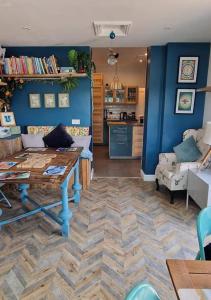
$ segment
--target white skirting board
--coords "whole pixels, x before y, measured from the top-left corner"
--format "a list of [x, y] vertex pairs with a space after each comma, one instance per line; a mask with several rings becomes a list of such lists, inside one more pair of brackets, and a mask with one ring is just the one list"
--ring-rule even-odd
[[145, 172], [141, 169], [140, 171], [142, 179], [145, 181], [155, 181], [156, 177], [155, 178], [155, 174], [150, 174], [150, 175], [143, 173]]

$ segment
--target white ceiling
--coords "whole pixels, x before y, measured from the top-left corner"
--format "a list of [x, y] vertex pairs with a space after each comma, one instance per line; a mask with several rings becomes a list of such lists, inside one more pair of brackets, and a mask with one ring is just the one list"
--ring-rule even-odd
[[[36, 0], [0, 0], [0, 44], [7, 46], [14, 45], [24, 46], [59, 45], [87, 45], [95, 47], [106, 47], [111, 45], [109, 38], [95, 37], [92, 25], [92, 21], [132, 21], [133, 24], [127, 37], [116, 38], [112, 43], [112, 46], [123, 47], [132, 47], [156, 45], [160, 45], [169, 42], [211, 42], [211, 0], [134, 0]], [[23, 27], [30, 27], [32, 30], [24, 30]]]

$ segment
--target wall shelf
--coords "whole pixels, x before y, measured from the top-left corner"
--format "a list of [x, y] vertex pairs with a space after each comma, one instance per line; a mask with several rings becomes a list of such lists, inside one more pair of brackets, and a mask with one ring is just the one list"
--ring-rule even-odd
[[18, 75], [14, 74], [6, 75], [4, 74], [0, 75], [0, 77], [5, 78], [21, 79], [28, 80], [55, 80], [67, 78], [73, 77], [74, 78], [82, 78], [87, 77], [87, 74], [85, 73], [59, 73], [57, 74], [31, 74], [23, 75], [25, 74]]
[[197, 92], [211, 92], [211, 86], [207, 86], [202, 88], [197, 89]]

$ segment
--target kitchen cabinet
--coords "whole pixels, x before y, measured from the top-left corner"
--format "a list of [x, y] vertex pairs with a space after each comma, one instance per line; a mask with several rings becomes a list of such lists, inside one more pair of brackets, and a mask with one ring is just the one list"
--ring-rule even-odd
[[117, 125], [113, 126], [109, 126], [109, 157], [112, 158], [127, 158], [132, 156], [132, 126], [122, 125]]
[[138, 98], [138, 87], [136, 86], [127, 86], [126, 101], [129, 104], [137, 104]]
[[138, 100], [138, 87], [136, 86], [126, 86], [122, 89], [116, 89], [118, 90], [111, 89], [107, 87], [105, 89], [105, 104], [126, 104], [126, 105], [130, 104], [134, 105], [137, 104]]
[[133, 159], [138, 158], [142, 156], [143, 134], [143, 126], [141, 126], [137, 123], [119, 122], [110, 121], [109, 123], [108, 121], [109, 131], [109, 157], [112, 159], [117, 158], [115, 159], [119, 159], [128, 158], [126, 159], [135, 158]]
[[135, 157], [140, 157], [142, 155], [143, 145], [143, 126], [133, 126], [133, 135], [132, 152], [132, 156]]

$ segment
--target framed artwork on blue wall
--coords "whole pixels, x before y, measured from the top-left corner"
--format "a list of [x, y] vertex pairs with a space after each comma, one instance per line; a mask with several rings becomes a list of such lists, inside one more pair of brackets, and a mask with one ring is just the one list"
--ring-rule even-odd
[[193, 114], [194, 110], [195, 98], [195, 89], [177, 89], [176, 105], [175, 110], [175, 114]]
[[30, 108], [40, 108], [41, 106], [40, 94], [31, 93], [30, 95], [29, 93], [29, 104]]
[[180, 57], [179, 62], [178, 82], [179, 83], [196, 83], [197, 79], [199, 57]]
[[66, 108], [70, 107], [69, 94], [70, 93], [59, 93], [58, 96], [58, 107], [61, 108]]
[[45, 108], [54, 108], [56, 107], [55, 94], [46, 93], [45, 95], [44, 93], [44, 98]]
[[15, 126], [16, 124], [14, 114], [13, 112], [1, 112], [0, 115], [0, 120], [1, 126]]

